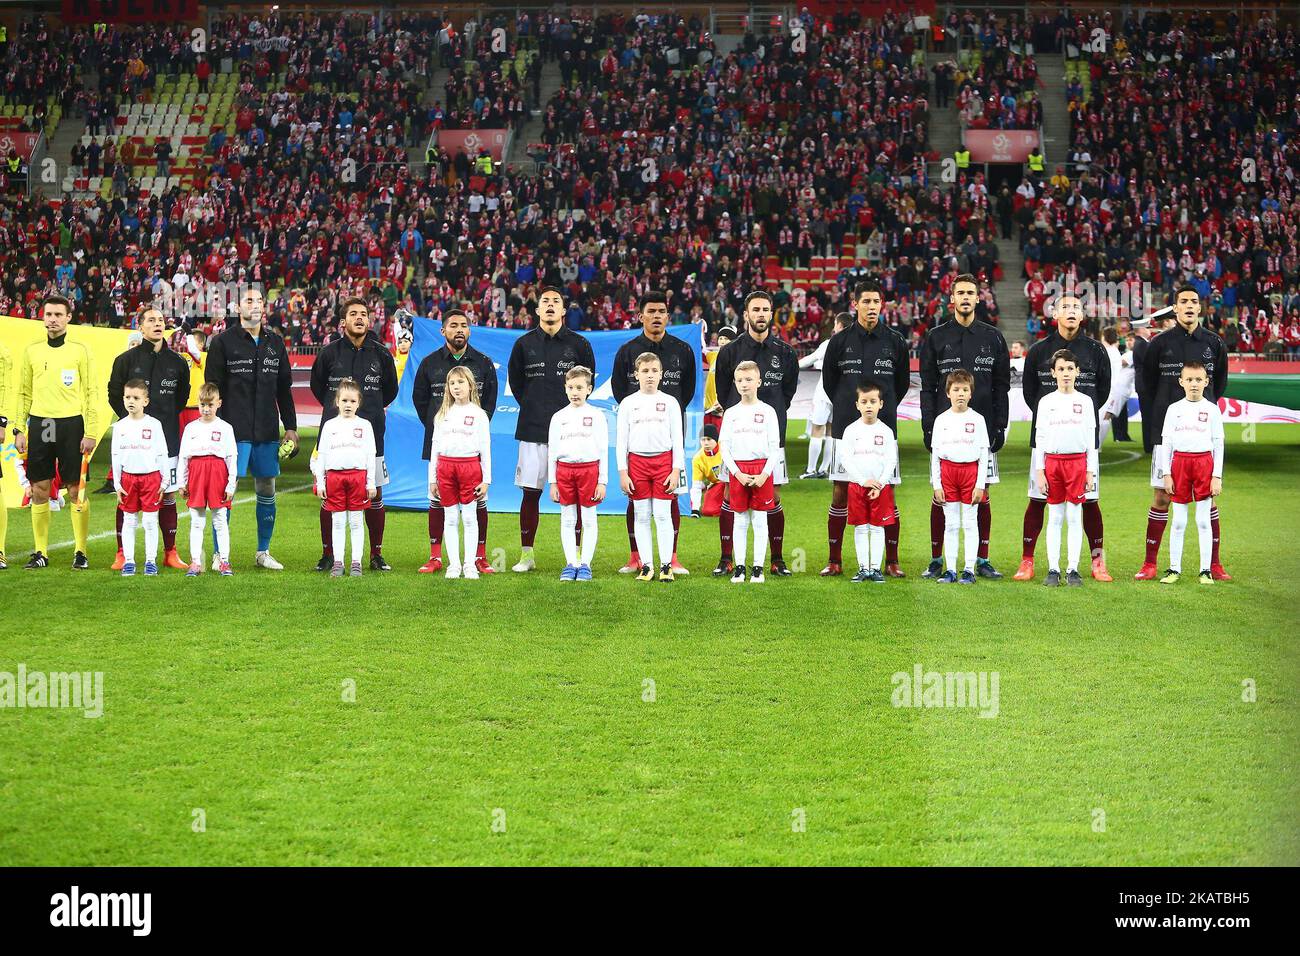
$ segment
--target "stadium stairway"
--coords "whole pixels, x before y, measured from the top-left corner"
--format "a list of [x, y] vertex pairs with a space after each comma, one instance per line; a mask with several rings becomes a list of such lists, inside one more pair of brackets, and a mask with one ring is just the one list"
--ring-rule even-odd
[[[450, 75], [450, 69], [439, 67], [432, 72], [429, 84], [424, 91], [421, 102], [426, 109], [444, 98], [446, 83]], [[408, 164], [414, 170], [417, 166], [422, 168], [426, 161], [425, 151], [427, 143], [427, 139], [417, 144], [408, 147]]]
[[744, 38], [742, 34], [727, 34], [717, 33], [713, 38], [719, 60], [725, 59], [729, 54], [737, 50], [742, 46]]
[[[197, 179], [204, 178], [210, 162], [205, 150], [212, 131], [217, 125], [233, 130], [234, 102], [238, 76], [234, 73], [213, 74], [209, 92], [199, 94], [194, 74], [175, 74], [160, 76], [156, 85], [134, 101], [120, 104], [118, 115], [105, 127], [116, 142], [129, 176], [136, 179], [139, 189], [136, 198], [143, 201], [150, 195], [159, 196], [175, 185], [188, 192]], [[63, 172], [62, 191], [64, 197], [85, 198], [98, 193], [108, 198], [113, 192], [110, 170], [92, 178], [65, 168]], [[160, 139], [169, 139], [172, 147], [171, 175], [166, 179], [155, 176], [154, 146]], [[81, 126], [82, 142], [89, 143], [82, 122]]]
[[[1065, 165], [1070, 143], [1069, 138], [1070, 120], [1064, 96], [1065, 82], [1065, 69], [1062, 54], [1035, 54], [1039, 75], [1039, 93], [1043, 108], [1043, 151], [1049, 175], [1054, 173], [1056, 164]], [[1073, 172], [1067, 168], [1067, 174]]]
[[[931, 149], [939, 153], [939, 164], [931, 164], [930, 174], [932, 179], [937, 179], [941, 173], [943, 160], [951, 158], [961, 141], [959, 120], [954, 98], [950, 98], [949, 107], [943, 111], [933, 107], [930, 111], [930, 123], [929, 138]], [[928, 71], [940, 63], [954, 58], [954, 54], [930, 52], [926, 54], [926, 67]], [[933, 76], [931, 72], [930, 81], [933, 86]]]
[[562, 85], [562, 79], [557, 59], [543, 63], [540, 79], [540, 96], [537, 109], [533, 110], [528, 120], [514, 135], [509, 153], [506, 157], [506, 166], [512, 167], [522, 164], [526, 164], [524, 168], [532, 171], [533, 162], [528, 153], [529, 143], [540, 141], [543, 130], [543, 117], [546, 105]]
[[[85, 132], [85, 120], [83, 116], [69, 115], [64, 122], [60, 124], [54, 136], [49, 140], [47, 148], [47, 157], [55, 159], [57, 175], [54, 184], [42, 183], [42, 188], [45, 195], [56, 206], [66, 198], [71, 198], [71, 194], [64, 191], [64, 185], [71, 167], [71, 151]], [[81, 71], [81, 81], [85, 89], [90, 90], [98, 89], [99, 79], [97, 71], [87, 65]]]
[[995, 238], [1004, 277], [994, 283], [994, 291], [999, 307], [999, 327], [1008, 341], [1026, 340], [1028, 302], [1024, 295], [1023, 260], [1018, 241], [1014, 239]]
[[[1063, 93], [1065, 85], [1063, 55], [1054, 53], [1035, 55], [1039, 71], [1039, 94], [1043, 108], [1042, 142], [1048, 175], [1052, 174], [1058, 164], [1065, 165], [1069, 142], [1069, 116]], [[1003, 267], [1003, 278], [995, 284], [995, 291], [1000, 309], [1000, 323], [1007, 340], [1026, 339], [1026, 322], [1028, 314], [1028, 303], [1024, 295], [1023, 261], [1018, 240], [997, 240], [1000, 261]]]
[[[1008, 341], [1025, 337], [1027, 311], [1021, 275], [1023, 260], [1017, 240], [1000, 240], [995, 232], [995, 238], [1003, 271], [1003, 278], [995, 283], [994, 290], [999, 306], [1001, 328]], [[931, 108], [930, 145], [939, 155], [939, 161], [930, 165], [931, 180], [942, 182], [943, 160], [951, 158], [961, 141], [960, 124], [954, 98], [945, 110]], [[926, 60], [927, 69], [955, 56], [950, 53], [928, 52]]]
[[83, 117], [69, 117], [59, 128], [55, 135], [49, 142], [47, 155], [56, 161], [57, 178], [54, 184], [42, 183], [46, 198], [60, 200], [64, 197], [63, 188], [65, 177], [71, 166], [71, 151], [85, 131], [85, 122]]

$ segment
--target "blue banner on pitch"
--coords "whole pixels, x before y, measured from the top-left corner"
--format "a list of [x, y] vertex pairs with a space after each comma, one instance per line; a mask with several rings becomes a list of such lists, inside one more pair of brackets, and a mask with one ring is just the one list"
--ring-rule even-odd
[[[424, 429], [413, 408], [412, 391], [418, 367], [426, 355], [444, 345], [439, 321], [417, 317], [414, 321], [412, 346], [397, 398], [387, 411], [385, 453], [391, 483], [383, 489], [385, 506], [421, 510], [428, 507], [428, 463], [421, 458]], [[524, 332], [475, 326], [471, 331], [471, 345], [491, 358], [498, 372], [499, 396], [491, 421], [493, 472], [487, 503], [493, 512], [519, 512], [521, 491], [514, 483], [518, 444], [514, 438], [518, 408], [508, 382], [508, 364], [513, 344]], [[590, 402], [605, 411], [609, 426], [609, 483], [605, 500], [598, 509], [600, 513], [624, 514], [628, 502], [620, 490], [614, 456], [617, 407], [609, 381], [617, 348], [639, 334], [638, 330], [583, 333], [593, 348], [597, 366], [595, 388]], [[667, 331], [691, 345], [699, 370], [696, 393], [688, 405], [686, 417], [685, 452], [688, 477], [691, 458], [697, 451], [703, 416], [702, 338], [698, 325], [670, 326]], [[541, 498], [543, 512], [558, 512], [559, 506], [550, 501], [548, 490]], [[682, 510], [689, 512], [689, 497], [683, 493]]]

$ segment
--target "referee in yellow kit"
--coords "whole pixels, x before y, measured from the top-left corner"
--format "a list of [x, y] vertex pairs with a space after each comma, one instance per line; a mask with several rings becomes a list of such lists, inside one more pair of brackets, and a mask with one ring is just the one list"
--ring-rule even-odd
[[93, 453], [99, 435], [91, 351], [82, 343], [67, 341], [67, 327], [73, 314], [70, 300], [60, 295], [47, 295], [40, 303], [47, 339], [25, 347], [21, 357], [17, 422], [26, 424], [26, 432], [16, 434], [15, 443], [19, 454], [27, 453], [27, 475], [31, 485], [31, 514], [35, 549], [24, 569], [46, 568], [50, 520], [49, 499], [52, 479], [57, 472], [72, 504], [71, 518], [76, 548], [72, 568], [79, 571], [90, 567], [86, 553], [89, 524], [89, 502], [79, 495], [82, 456]]

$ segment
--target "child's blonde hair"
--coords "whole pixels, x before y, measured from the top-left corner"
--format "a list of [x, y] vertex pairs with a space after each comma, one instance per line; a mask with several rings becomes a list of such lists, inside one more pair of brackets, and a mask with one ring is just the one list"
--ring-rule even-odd
[[340, 394], [346, 390], [355, 392], [358, 398], [359, 402], [363, 399], [363, 393], [360, 384], [355, 380], [351, 378], [344, 378], [339, 384], [336, 389], [334, 397], [334, 405], [338, 407]]
[[220, 398], [220, 391], [216, 384], [210, 382], [206, 382], [199, 387], [198, 396], [198, 400], [202, 403], [210, 402], [216, 399]]
[[478, 405], [478, 394], [476, 381], [472, 371], [463, 366], [456, 366], [449, 371], [446, 380], [443, 399], [441, 406], [435, 417], [436, 422], [443, 421], [448, 411], [455, 403], [450, 388], [450, 384], [454, 378], [460, 378], [467, 382], [469, 389], [468, 403]]
[[733, 371], [733, 379], [736, 373], [752, 371], [757, 374], [760, 372], [758, 364], [754, 361], [750, 360], [746, 360], [737, 364]]
[[575, 378], [581, 377], [585, 378], [589, 386], [593, 386], [594, 382], [594, 375], [591, 369], [581, 365], [574, 365], [566, 372], [565, 379], [565, 383]]
[[662, 365], [661, 359], [654, 353], [648, 351], [639, 354], [634, 361], [634, 368], [639, 371], [643, 366], [654, 363]]

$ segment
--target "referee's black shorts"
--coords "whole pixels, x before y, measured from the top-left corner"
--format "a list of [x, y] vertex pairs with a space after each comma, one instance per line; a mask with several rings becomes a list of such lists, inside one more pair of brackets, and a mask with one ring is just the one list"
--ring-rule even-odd
[[50, 480], [55, 476], [56, 467], [63, 487], [80, 482], [81, 455], [80, 445], [84, 435], [84, 421], [81, 415], [63, 418], [47, 418], [29, 417], [27, 434], [28, 456], [26, 469], [28, 480], [33, 483]]

